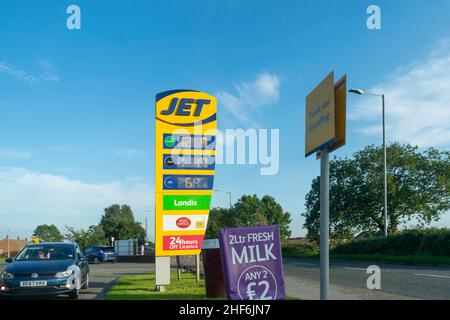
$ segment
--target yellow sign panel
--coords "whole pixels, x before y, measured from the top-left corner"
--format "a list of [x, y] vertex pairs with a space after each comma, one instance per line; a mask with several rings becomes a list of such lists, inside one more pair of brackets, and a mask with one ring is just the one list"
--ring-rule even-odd
[[155, 256], [192, 255], [199, 254], [206, 229], [213, 189], [215, 166], [216, 120], [217, 105], [216, 98], [206, 93], [190, 90], [173, 90], [156, 94], [155, 167]]
[[334, 88], [334, 72], [332, 72], [306, 97], [305, 132], [305, 155], [306, 157], [318, 151], [322, 148], [330, 145], [334, 142], [335, 136], [335, 111]]
[[345, 75], [334, 84], [334, 73], [332, 72], [306, 97], [306, 113], [305, 136], [305, 156], [307, 157], [316, 151], [318, 159], [320, 156], [320, 150], [326, 147], [330, 153], [346, 144], [346, 108], [347, 86], [347, 77]]
[[[334, 86], [335, 115], [335, 139], [333, 143], [328, 147], [328, 151], [331, 152], [345, 145], [346, 143], [346, 108], [347, 86], [347, 78], [345, 74], [341, 79], [336, 82]], [[317, 154], [317, 159], [321, 158], [320, 157], [320, 150]]]

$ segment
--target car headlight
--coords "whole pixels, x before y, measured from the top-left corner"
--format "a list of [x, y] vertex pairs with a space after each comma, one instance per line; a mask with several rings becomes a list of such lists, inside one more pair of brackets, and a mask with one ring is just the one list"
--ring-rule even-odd
[[10, 280], [14, 279], [14, 274], [10, 273], [6, 271], [3, 271], [0, 275], [2, 279], [6, 280]]
[[65, 271], [64, 271], [56, 273], [55, 277], [58, 278], [62, 278], [71, 276], [74, 272], [74, 270], [67, 270]]

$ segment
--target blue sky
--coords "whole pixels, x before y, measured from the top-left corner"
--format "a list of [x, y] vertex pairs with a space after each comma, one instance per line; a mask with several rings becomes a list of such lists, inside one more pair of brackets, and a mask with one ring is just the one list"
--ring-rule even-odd
[[[154, 167], [154, 97], [157, 92], [177, 88], [198, 89], [218, 96], [218, 124], [221, 129], [258, 127], [280, 129], [280, 170], [275, 176], [260, 176], [258, 166], [218, 165], [214, 187], [231, 191], [235, 200], [242, 194], [272, 195], [293, 215], [293, 235], [305, 235], [300, 215], [304, 210], [304, 198], [312, 180], [319, 172], [319, 162], [312, 158], [304, 159], [304, 98], [331, 69], [338, 77], [347, 73], [350, 86], [383, 91], [387, 95], [388, 139], [448, 149], [450, 138], [450, 94], [444, 89], [450, 87], [450, 2], [444, 0], [428, 1], [291, 1], [55, 1], [8, 1], [0, 0], [0, 186], [0, 238], [10, 229], [13, 236], [29, 237], [36, 224], [54, 223], [64, 231], [64, 225], [85, 227], [98, 222], [104, 208], [113, 203], [129, 203], [140, 221], [147, 215], [152, 223]], [[332, 156], [349, 155], [365, 145], [381, 142], [379, 101], [349, 96], [347, 145]], [[368, 30], [366, 9], [371, 4], [380, 5], [382, 15], [382, 30]], [[81, 30], [68, 30], [66, 9], [71, 3], [81, 7]], [[227, 195], [218, 193], [214, 195], [213, 205], [227, 206]], [[447, 213], [437, 225], [450, 227], [450, 217]], [[231, 104], [225, 97], [232, 97], [237, 104]], [[255, 95], [254, 104], [246, 98]]]

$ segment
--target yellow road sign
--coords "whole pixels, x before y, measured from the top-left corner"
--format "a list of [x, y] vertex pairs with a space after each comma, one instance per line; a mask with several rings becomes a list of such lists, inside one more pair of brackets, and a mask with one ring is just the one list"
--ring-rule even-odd
[[334, 72], [331, 72], [306, 98], [305, 123], [305, 155], [306, 157], [333, 143], [335, 136], [335, 112], [334, 89]]
[[[333, 143], [328, 147], [328, 151], [331, 152], [345, 145], [346, 143], [346, 108], [347, 86], [347, 78], [345, 74], [344, 76], [335, 83], [334, 88], [335, 114], [335, 139]], [[321, 158], [320, 157], [320, 151], [317, 152], [317, 159]]]
[[329, 152], [331, 152], [346, 144], [346, 107], [347, 85], [347, 79], [346, 74], [334, 84], [334, 72], [331, 72], [306, 98], [305, 142], [305, 156], [307, 157], [316, 152], [319, 159], [321, 149], [327, 147]]

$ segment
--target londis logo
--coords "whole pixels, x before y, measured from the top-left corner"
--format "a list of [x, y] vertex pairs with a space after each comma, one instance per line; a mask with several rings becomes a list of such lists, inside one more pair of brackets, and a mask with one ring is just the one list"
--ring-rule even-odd
[[194, 126], [208, 123], [216, 120], [216, 113], [217, 105], [216, 98], [206, 93], [192, 90], [173, 90], [160, 93], [156, 95], [156, 119], [165, 123], [177, 126]]

